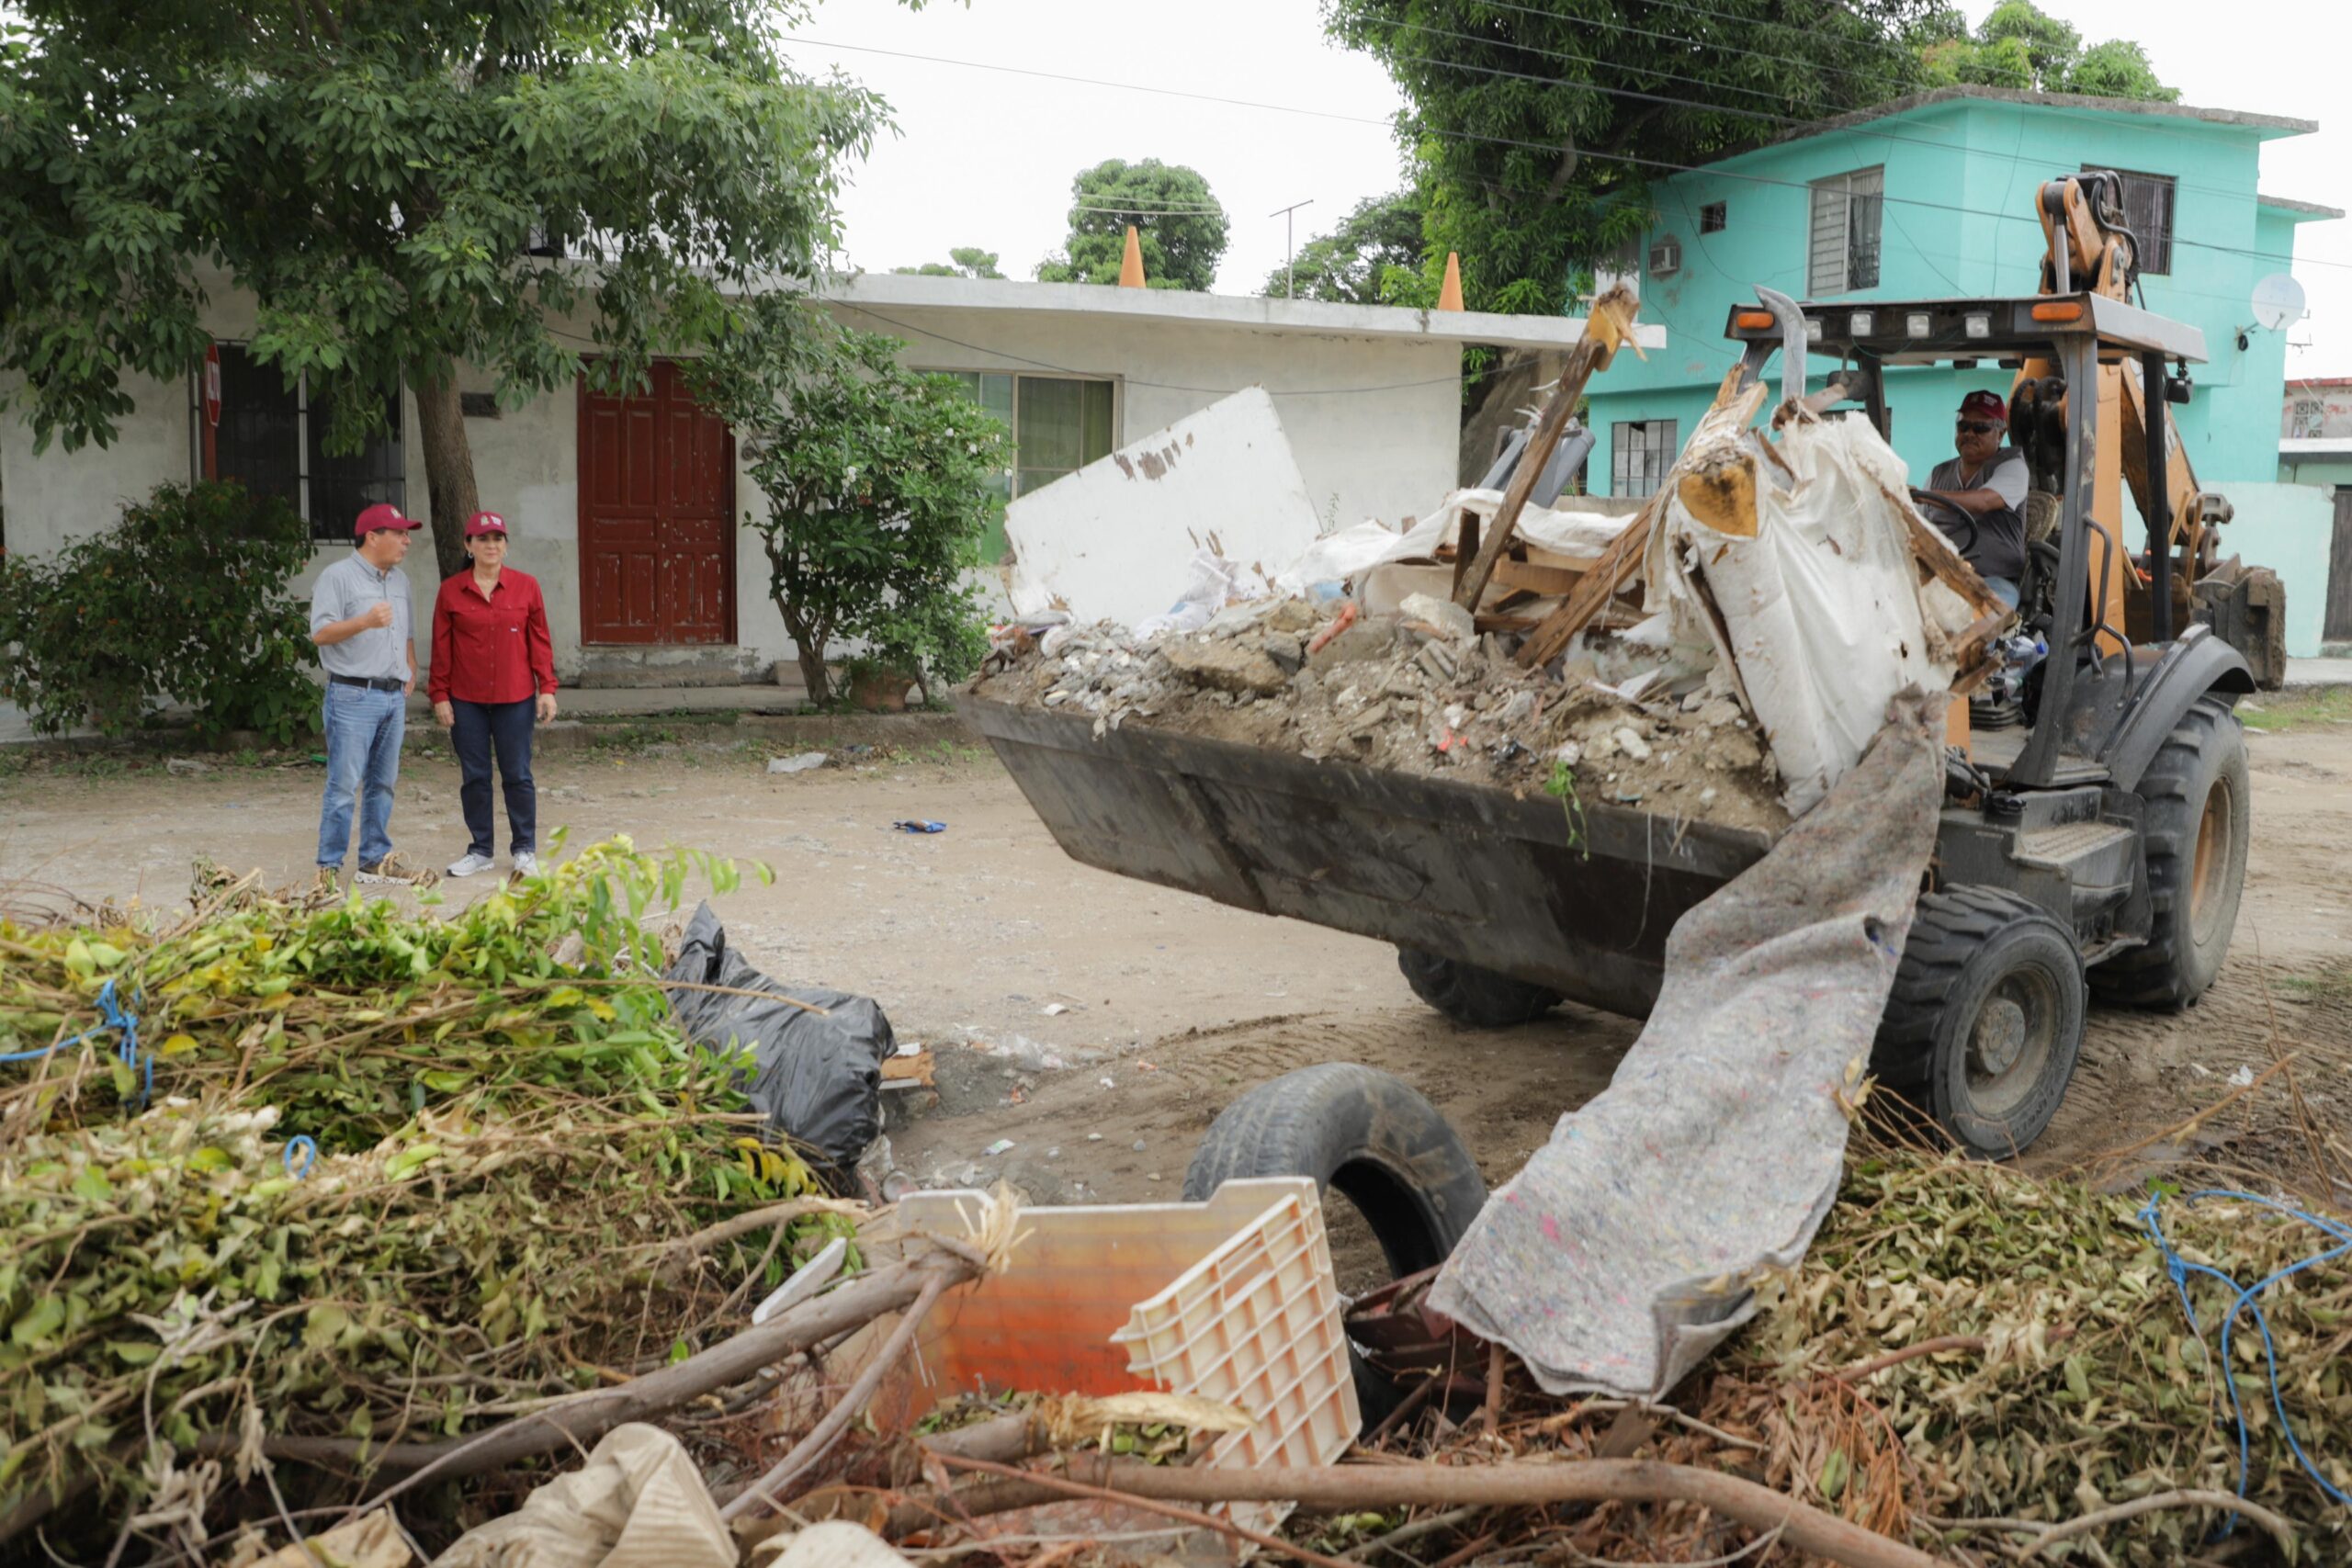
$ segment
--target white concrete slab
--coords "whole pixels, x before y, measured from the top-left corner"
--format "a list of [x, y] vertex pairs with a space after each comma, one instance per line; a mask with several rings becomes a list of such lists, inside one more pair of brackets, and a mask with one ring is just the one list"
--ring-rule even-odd
[[1110, 456], [1011, 503], [1005, 525], [1016, 558], [1011, 597], [1021, 615], [1065, 608], [1084, 623], [1106, 618], [1129, 626], [1170, 611], [1181, 596], [1193, 556], [1204, 547], [1238, 565], [1243, 581], [1272, 592], [1274, 577], [1317, 538], [1320, 524], [1271, 398], [1263, 389], [1251, 387], [1113, 452]]

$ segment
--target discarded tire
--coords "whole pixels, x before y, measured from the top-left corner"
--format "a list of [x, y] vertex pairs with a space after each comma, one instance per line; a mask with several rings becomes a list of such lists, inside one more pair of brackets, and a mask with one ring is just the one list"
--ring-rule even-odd
[[1324, 1063], [1299, 1069], [1250, 1089], [1227, 1107], [1208, 1128], [1186, 1174], [1183, 1197], [1203, 1201], [1228, 1179], [1302, 1174], [1340, 1192], [1365, 1216], [1396, 1278], [1435, 1266], [1448, 1256], [1486, 1201], [1487, 1187], [1466, 1146], [1441, 1112], [1415, 1089], [1392, 1075], [1352, 1063]]
[[1563, 999], [1562, 993], [1476, 966], [1401, 947], [1397, 950], [1399, 967], [1417, 997], [1457, 1022], [1479, 1028], [1499, 1028], [1528, 1021], [1543, 1015]]
[[2040, 907], [2007, 889], [1970, 886], [1922, 896], [1874, 1045], [1872, 1066], [1885, 1087], [1928, 1115], [1955, 1142], [1979, 1156], [1999, 1159], [2022, 1151], [2044, 1130], [2062, 1101], [2078, 1056], [2087, 1002], [2083, 969], [2071, 931]]
[[[1226, 1180], [1245, 1177], [1312, 1176], [1324, 1191], [1336, 1189], [1352, 1203], [1375, 1235], [1393, 1277], [1402, 1278], [1443, 1261], [1486, 1201], [1487, 1187], [1464, 1144], [1441, 1112], [1410, 1086], [1391, 1075], [1355, 1064], [1326, 1063], [1299, 1069], [1250, 1089], [1227, 1108], [1209, 1128], [1185, 1175], [1184, 1199], [1204, 1201]], [[1403, 1393], [1351, 1348], [1361, 1419], [1368, 1430], [1396, 1406]]]
[[2226, 957], [2242, 892], [2250, 837], [2250, 787], [2242, 722], [2225, 705], [2209, 699], [2194, 704], [2165, 741], [2139, 784], [2153, 917], [2149, 942], [2092, 969], [2089, 983], [2103, 1000], [2167, 1010], [2186, 1009], [2212, 986]]

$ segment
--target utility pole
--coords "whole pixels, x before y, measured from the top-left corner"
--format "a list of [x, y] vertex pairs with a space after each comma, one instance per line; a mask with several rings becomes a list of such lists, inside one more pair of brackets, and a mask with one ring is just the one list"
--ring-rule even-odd
[[1294, 244], [1295, 231], [1295, 214], [1297, 209], [1312, 203], [1311, 197], [1273, 212], [1269, 216], [1284, 216], [1286, 220], [1285, 262], [1285, 299], [1295, 298]]

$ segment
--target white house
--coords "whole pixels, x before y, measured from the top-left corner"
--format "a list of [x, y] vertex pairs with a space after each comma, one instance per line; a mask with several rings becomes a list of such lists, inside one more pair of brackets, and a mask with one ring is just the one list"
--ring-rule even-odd
[[[1007, 495], [1023, 494], [1248, 385], [1271, 391], [1317, 512], [1335, 525], [1419, 512], [1453, 486], [1464, 346], [1560, 349], [1581, 338], [1581, 320], [1434, 311], [1169, 291], [937, 276], [860, 275], [834, 282], [823, 298], [843, 323], [903, 338], [910, 367], [959, 373], [1013, 431], [1017, 464], [1002, 481]], [[731, 683], [797, 676], [756, 534], [739, 524], [764, 503], [740, 467], [729, 431], [695, 407], [673, 367], [659, 367], [650, 396], [616, 400], [577, 389], [500, 412], [480, 376], [463, 379], [481, 502], [510, 520], [513, 565], [539, 578], [547, 593], [560, 675], [572, 684]], [[136, 407], [108, 448], [34, 453], [32, 429], [18, 416], [0, 422], [0, 496], [6, 549], [38, 555], [110, 523], [122, 505], [164, 481], [227, 475], [286, 495], [312, 520], [322, 566], [348, 543], [351, 520], [364, 505], [386, 499], [421, 514], [426, 501], [413, 400], [401, 396], [390, 434], [357, 457], [332, 458], [320, 450], [324, 421], [243, 350], [254, 324], [252, 299], [216, 287], [210, 328], [221, 348], [222, 400], [217, 424], [208, 420], [197, 376], [181, 384], [127, 378]], [[430, 577], [430, 556], [415, 552], [411, 576]]]

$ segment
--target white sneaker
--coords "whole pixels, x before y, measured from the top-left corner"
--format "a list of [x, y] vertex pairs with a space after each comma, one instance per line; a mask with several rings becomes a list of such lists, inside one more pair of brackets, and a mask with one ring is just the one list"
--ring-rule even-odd
[[492, 857], [469, 852], [447, 866], [447, 874], [453, 878], [468, 877], [491, 868], [493, 863]]
[[537, 875], [540, 870], [539, 862], [534, 851], [515, 851], [512, 856], [513, 874], [520, 877], [530, 877]]

